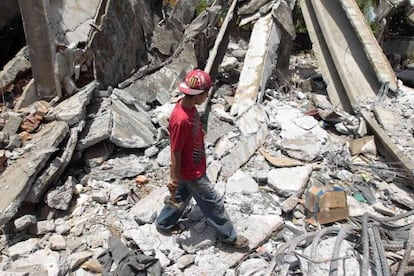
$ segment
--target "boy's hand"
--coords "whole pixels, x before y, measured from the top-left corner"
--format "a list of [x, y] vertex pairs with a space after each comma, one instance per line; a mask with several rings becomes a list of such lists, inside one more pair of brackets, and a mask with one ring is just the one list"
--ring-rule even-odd
[[168, 190], [169, 190], [172, 195], [175, 195], [176, 190], [178, 189], [179, 185], [178, 181], [175, 181], [174, 180], [170, 181], [167, 185]]

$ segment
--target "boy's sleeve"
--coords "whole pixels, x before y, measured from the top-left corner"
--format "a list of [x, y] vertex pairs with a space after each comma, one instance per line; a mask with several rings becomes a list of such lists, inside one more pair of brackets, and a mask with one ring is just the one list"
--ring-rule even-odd
[[189, 125], [185, 122], [182, 122], [170, 125], [170, 143], [171, 151], [174, 152], [181, 151], [183, 148], [188, 138], [190, 133], [190, 129]]

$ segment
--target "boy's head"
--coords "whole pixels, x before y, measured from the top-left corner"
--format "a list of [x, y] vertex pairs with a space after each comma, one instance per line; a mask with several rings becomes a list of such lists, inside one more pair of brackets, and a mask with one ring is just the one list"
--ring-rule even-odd
[[180, 83], [178, 87], [178, 89], [182, 92], [187, 95], [198, 95], [209, 91], [211, 87], [211, 79], [210, 75], [206, 72], [202, 70], [198, 69], [196, 69], [191, 71], [186, 74], [184, 82]]

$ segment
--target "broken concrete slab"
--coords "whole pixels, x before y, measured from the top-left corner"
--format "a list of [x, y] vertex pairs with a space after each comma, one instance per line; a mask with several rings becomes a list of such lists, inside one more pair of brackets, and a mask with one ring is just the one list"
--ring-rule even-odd
[[240, 80], [236, 92], [234, 102], [230, 110], [231, 115], [236, 116], [240, 115], [250, 108], [249, 107], [255, 104], [258, 97], [259, 92], [263, 93], [267, 80], [271, 73], [271, 64], [275, 61], [277, 49], [280, 43], [281, 31], [276, 25], [271, 14], [269, 14], [259, 19], [255, 24], [250, 39], [249, 48], [244, 61], [243, 69], [240, 75]]
[[207, 128], [207, 134], [205, 138], [206, 143], [215, 144], [219, 138], [226, 134], [226, 133], [231, 132], [236, 130], [236, 127], [218, 118], [215, 113], [210, 113], [208, 117]]
[[257, 182], [248, 174], [239, 169], [232, 176], [228, 178], [226, 185], [226, 193], [232, 194], [233, 193], [254, 193], [259, 191], [259, 187]]
[[292, 39], [293, 41], [296, 37], [296, 33], [295, 26], [293, 22], [292, 14], [292, 10], [285, 1], [279, 1], [273, 5], [272, 10], [272, 15], [273, 17], [281, 27]]
[[126, 178], [135, 177], [143, 172], [147, 169], [150, 164], [146, 158], [139, 157], [135, 155], [131, 154], [132, 155], [121, 156], [110, 159], [100, 166], [92, 168], [90, 174], [90, 179], [100, 180], [105, 181], [116, 179], [122, 179]]
[[22, 155], [23, 156], [10, 165], [6, 169], [0, 176], [0, 225], [4, 225], [6, 223], [17, 213], [18, 209], [29, 191], [33, 182], [40, 171], [41, 171], [51, 155], [58, 150], [58, 147], [61, 142], [66, 136], [69, 131], [67, 123], [60, 121], [55, 121], [48, 124], [45, 124], [39, 132], [33, 135], [33, 138], [30, 143], [31, 145], [30, 150]]
[[278, 194], [285, 197], [289, 197], [293, 195], [300, 197], [305, 188], [310, 176], [312, 172], [312, 166], [308, 165], [303, 166], [290, 168], [283, 168], [273, 169], [268, 172], [268, 185], [275, 189]]
[[52, 109], [47, 116], [46, 120], [59, 120], [66, 121], [70, 127], [82, 120], [86, 115], [86, 108], [89, 103], [92, 96], [93, 92], [97, 87], [98, 84], [94, 81], [83, 87], [79, 92], [78, 92], [69, 98], [65, 100]]
[[94, 70], [96, 79], [102, 87], [106, 87], [110, 86], [115, 87], [120, 82], [128, 78], [134, 69], [142, 67], [147, 64], [149, 57], [147, 50], [149, 48], [150, 38], [153, 31], [153, 10], [149, 2], [140, 0], [138, 1], [126, 0], [128, 1], [106, 1], [101, 3], [96, 14], [95, 19], [93, 24], [96, 26], [90, 34], [89, 45], [91, 49], [95, 54]]
[[70, 136], [65, 146], [63, 151], [60, 156], [55, 157], [50, 163], [48, 167], [43, 170], [38, 176], [32, 185], [30, 191], [25, 199], [26, 202], [36, 203], [40, 202], [44, 194], [51, 185], [58, 180], [64, 171], [71, 160], [78, 140], [78, 128], [73, 128], [70, 132]]
[[110, 141], [119, 146], [125, 148], [145, 148], [150, 146], [154, 143], [155, 139], [156, 130], [148, 114], [132, 109], [114, 96], [112, 99], [112, 112], [113, 124], [110, 139]]
[[93, 98], [87, 108], [88, 112], [86, 124], [80, 136], [79, 141], [77, 148], [79, 150], [85, 149], [109, 138], [110, 136], [112, 124], [111, 101], [109, 98]]
[[84, 159], [87, 166], [91, 168], [94, 167], [101, 165], [103, 162], [110, 158], [114, 150], [115, 146], [111, 143], [107, 141], [103, 141], [88, 148], [84, 153]]
[[[197, 252], [195, 264], [189, 268], [185, 270], [185, 274], [192, 275], [200, 275], [204, 274], [209, 275], [213, 273], [216, 275], [224, 275], [226, 270], [232, 267], [244, 257], [245, 252], [239, 252], [229, 247], [224, 246], [219, 248], [219, 250], [215, 250], [212, 252], [213, 247]], [[239, 232], [249, 239], [249, 247], [253, 249], [257, 247], [271, 236], [275, 232], [281, 229], [283, 225], [283, 221], [281, 217], [277, 215], [252, 215], [238, 222], [234, 222], [236, 229], [244, 229]]]
[[16, 79], [18, 75], [26, 72], [31, 69], [31, 64], [29, 58], [29, 48], [25, 45], [16, 55], [16, 56], [7, 63], [0, 72], [0, 89], [4, 89], [13, 83]]
[[373, 110], [376, 118], [379, 123], [383, 128], [383, 129], [387, 131], [391, 131], [396, 127], [400, 127], [401, 123], [399, 115], [394, 112], [396, 111], [377, 105], [376, 105]]
[[267, 115], [264, 109], [261, 105], [257, 104], [255, 104], [246, 111], [246, 113], [239, 117], [236, 121], [236, 125], [240, 130], [243, 135], [247, 136], [251, 134], [256, 133], [262, 124], [267, 124], [268, 122]]
[[41, 98], [37, 93], [34, 79], [32, 78], [26, 86], [24, 87], [22, 95], [16, 100], [16, 104], [15, 105], [14, 110], [17, 111], [21, 108], [27, 107], [28, 106], [37, 101], [41, 100]]
[[250, 158], [263, 143], [267, 135], [268, 131], [267, 125], [263, 124], [258, 130], [257, 133], [249, 136], [240, 136], [239, 140], [235, 146], [230, 149], [228, 154], [221, 159], [222, 167], [221, 175], [226, 178], [227, 178], [237, 171], [241, 165], [248, 161]]
[[153, 191], [148, 195], [142, 199], [137, 202], [129, 211], [129, 215], [135, 219], [136, 218], [140, 218], [147, 217], [148, 213], [153, 214], [151, 213], [155, 213], [158, 214], [163, 207], [164, 205], [164, 199], [169, 193], [167, 188], [166, 185], [163, 186]]
[[300, 138], [287, 139], [283, 139], [280, 145], [281, 149], [290, 157], [303, 161], [307, 161], [309, 162], [313, 160], [322, 155], [324, 148], [324, 144], [314, 135], [310, 133], [307, 133]]
[[88, 35], [92, 27], [93, 19], [96, 13], [100, 1], [96, 0], [88, 0], [79, 2], [75, 0], [69, 0], [62, 3], [57, 1], [50, 2], [51, 8], [50, 19], [52, 27], [55, 31], [57, 41], [67, 44], [76, 44], [87, 41]]

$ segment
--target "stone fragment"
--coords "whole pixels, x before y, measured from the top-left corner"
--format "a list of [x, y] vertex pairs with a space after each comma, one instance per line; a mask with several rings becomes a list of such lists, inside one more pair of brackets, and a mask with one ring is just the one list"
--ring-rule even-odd
[[47, 193], [46, 198], [46, 203], [47, 203], [49, 207], [61, 210], [67, 210], [72, 199], [74, 188], [75, 183], [73, 177], [69, 176], [65, 182], [64, 185], [60, 186], [57, 187]]
[[326, 110], [331, 110], [333, 109], [332, 105], [328, 99], [329, 98], [325, 95], [317, 94], [318, 93], [313, 93], [312, 96], [312, 100], [314, 103], [316, 107]]
[[8, 62], [2, 69], [0, 72], [0, 79], [2, 80], [0, 89], [4, 89], [15, 81], [18, 75], [26, 72], [31, 69], [31, 64], [29, 59], [30, 51], [29, 47], [25, 46], [26, 47], [21, 48], [19, 52], [15, 56], [15, 57]]
[[392, 131], [396, 126], [400, 126], [401, 122], [400, 123], [400, 118], [396, 112], [397, 111], [393, 110], [377, 105], [375, 105], [374, 110], [373, 109], [376, 118], [381, 126], [387, 131]]
[[93, 168], [102, 165], [105, 161], [109, 159], [113, 152], [115, 148], [115, 147], [112, 143], [105, 141], [104, 141], [90, 147], [84, 152], [84, 156], [86, 164], [91, 168]]
[[10, 258], [14, 259], [25, 256], [39, 249], [39, 240], [36, 238], [31, 238], [17, 243], [8, 247], [8, 254]]
[[69, 265], [69, 269], [70, 271], [74, 271], [78, 268], [91, 257], [93, 256], [92, 252], [87, 251], [83, 251], [81, 252], [77, 252], [70, 255], [67, 260]]
[[297, 196], [295, 195], [293, 195], [291, 196], [281, 203], [281, 207], [283, 211], [283, 212], [288, 213], [292, 211], [298, 203], [299, 200]]
[[142, 173], [147, 169], [149, 165], [149, 161], [133, 154], [131, 155], [115, 157], [106, 161], [101, 165], [97, 167], [92, 168], [90, 174], [90, 179], [100, 180], [105, 181], [116, 179], [122, 179], [130, 177], [134, 177]]
[[22, 119], [20, 115], [16, 113], [12, 112], [7, 112], [7, 118], [6, 123], [3, 128], [2, 131], [10, 136], [11, 135], [16, 134], [22, 121]]
[[178, 268], [183, 269], [187, 267], [193, 263], [195, 259], [195, 255], [189, 254], [188, 254], [180, 257], [177, 261]]
[[37, 220], [35, 216], [33, 215], [25, 215], [19, 218], [14, 221], [14, 225], [17, 231], [19, 231], [27, 229], [32, 226], [36, 224]]
[[247, 194], [251, 193], [255, 193], [259, 191], [258, 185], [256, 181], [248, 174], [239, 169], [240, 170], [237, 170], [235, 174], [228, 178], [226, 188], [226, 193], [247, 193]]
[[257, 133], [259, 129], [263, 124], [267, 124], [267, 115], [264, 109], [261, 105], [257, 104], [256, 104], [251, 107], [241, 116], [237, 119], [236, 124], [240, 130], [243, 135], [247, 136], [251, 134]]
[[151, 146], [144, 151], [144, 155], [149, 158], [150, 158], [156, 155], [159, 151], [159, 149], [154, 145], [152, 146]]
[[72, 126], [79, 122], [85, 117], [86, 113], [86, 108], [90, 101], [93, 92], [96, 88], [98, 84], [94, 81], [83, 87], [79, 92], [78, 92], [57, 105], [49, 112], [46, 118], [48, 121], [57, 120], [65, 121], [71, 126]]
[[156, 160], [159, 165], [163, 167], [169, 167], [170, 163], [171, 153], [170, 146], [168, 145], [158, 153]]
[[91, 194], [91, 198], [92, 200], [97, 202], [101, 204], [105, 204], [109, 202], [109, 196], [105, 193], [107, 192], [102, 191], [98, 191]]
[[67, 275], [68, 270], [68, 266], [65, 260], [62, 259], [59, 253], [51, 250], [49, 248], [45, 248], [32, 253], [26, 257], [17, 259], [11, 266], [11, 269], [15, 271], [24, 271], [31, 275]]
[[87, 110], [88, 116], [87, 114], [86, 124], [81, 133], [77, 147], [80, 150], [85, 149], [105, 140], [110, 137], [112, 123], [111, 110], [111, 102], [109, 98], [101, 98], [97, 99], [92, 99], [90, 104], [88, 105]]
[[62, 235], [66, 235], [70, 233], [70, 229], [71, 229], [70, 225], [66, 223], [62, 223], [62, 224], [57, 225], [55, 229], [55, 232], [58, 234]]
[[53, 250], [58, 251], [66, 249], [66, 241], [64, 237], [62, 235], [58, 234], [54, 234], [49, 238], [50, 248]]
[[36, 225], [36, 234], [41, 235], [48, 233], [56, 231], [55, 230], [56, 226], [54, 222], [55, 221], [49, 220], [45, 220], [41, 221], [38, 221]]
[[207, 134], [205, 138], [206, 143], [210, 143], [212, 144], [216, 143], [217, 140], [225, 134], [229, 132], [235, 131], [236, 129], [234, 126], [227, 122], [220, 119], [216, 114], [217, 113], [210, 113], [208, 117], [207, 128]]

